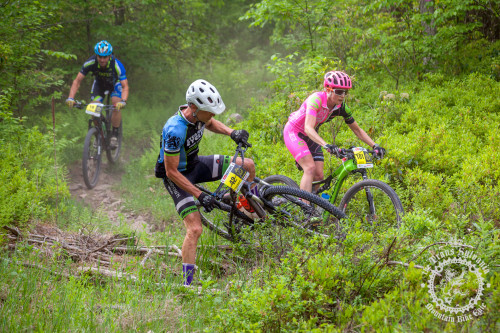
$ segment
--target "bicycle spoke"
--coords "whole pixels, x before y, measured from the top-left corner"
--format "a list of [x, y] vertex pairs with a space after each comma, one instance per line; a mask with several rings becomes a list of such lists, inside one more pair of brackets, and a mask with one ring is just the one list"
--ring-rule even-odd
[[386, 183], [384, 188], [379, 184], [369, 185], [365, 184], [364, 186], [358, 186], [348, 193], [346, 193], [346, 198], [341, 205], [341, 207], [349, 218], [350, 222], [354, 224], [359, 223], [368, 230], [375, 232], [381, 232], [392, 227], [397, 228], [401, 221], [401, 217], [403, 212], [399, 200], [393, 197], [392, 192], [388, 193], [386, 187], [390, 189]]

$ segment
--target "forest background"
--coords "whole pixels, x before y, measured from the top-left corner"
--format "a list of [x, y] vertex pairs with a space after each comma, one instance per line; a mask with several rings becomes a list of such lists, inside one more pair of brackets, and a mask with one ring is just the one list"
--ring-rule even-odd
[[[183, 102], [188, 83], [204, 77], [218, 88], [228, 109], [219, 119], [227, 122], [232, 113], [242, 114], [244, 121], [232, 127], [248, 129], [253, 147], [249, 152], [261, 176], [281, 173], [299, 181], [300, 175], [282, 141], [282, 128], [288, 117], [310, 93], [321, 88], [323, 74], [330, 70], [346, 70], [355, 84], [348, 101], [357, 121], [389, 154], [374, 168], [372, 177], [386, 181], [398, 191], [407, 214], [399, 232], [390, 231], [376, 239], [362, 228], [351, 230], [342, 244], [294, 235], [279, 244], [268, 238], [256, 248], [235, 245], [230, 258], [213, 249], [199, 252], [198, 265], [204, 273], [197, 278], [204, 288], [217, 288], [226, 292], [201, 294], [177, 289], [179, 262], [164, 255], [152, 260], [153, 267], [129, 264], [123, 269], [140, 277], [134, 281], [87, 276], [62, 278], [49, 272], [74, 270], [76, 264], [62, 254], [45, 256], [26, 242], [17, 244], [16, 251], [9, 250], [7, 232], [2, 236], [0, 271], [0, 325], [2, 332], [23, 329], [30, 331], [298, 331], [498, 331], [500, 307], [499, 275], [500, 175], [498, 148], [500, 144], [500, 6], [497, 0], [344, 0], [280, 0], [246, 1], [198, 0], [22, 1], [5, 0], [0, 5], [0, 226], [16, 227], [25, 233], [39, 225], [53, 225], [66, 232], [136, 234], [144, 244], [181, 244], [184, 230], [162, 185], [152, 174], [161, 127]], [[126, 226], [116, 226], [68, 194], [68, 167], [80, 160], [88, 117], [63, 105], [71, 83], [96, 42], [104, 38], [113, 45], [115, 56], [125, 64], [131, 92], [124, 114], [124, 158], [117, 172], [123, 172], [121, 183], [115, 185], [126, 205], [151, 216], [156, 225], [154, 233], [136, 233]], [[438, 320], [424, 306], [432, 300], [422, 286], [423, 271], [413, 266], [429, 263], [421, 250], [453, 236], [474, 248], [476, 255], [489, 265], [482, 301], [487, 313], [460, 324]], [[360, 144], [342, 122], [333, 122], [320, 133], [328, 140], [344, 147]], [[211, 137], [202, 142], [203, 152], [232, 154], [234, 147], [228, 138]], [[91, 79], [85, 79], [77, 97], [88, 101]], [[222, 244], [206, 229], [200, 244]], [[410, 267], [386, 265], [390, 251], [391, 260], [408, 263]], [[337, 160], [329, 159], [327, 169], [339, 164]], [[47, 269], [28, 267], [27, 261]]]

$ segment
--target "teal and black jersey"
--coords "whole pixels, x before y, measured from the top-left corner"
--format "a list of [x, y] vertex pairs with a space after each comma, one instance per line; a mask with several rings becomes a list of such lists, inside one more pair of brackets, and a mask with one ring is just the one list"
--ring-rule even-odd
[[124, 67], [122, 63], [117, 59], [113, 56], [111, 56], [106, 68], [101, 68], [98, 63], [96, 55], [92, 55], [83, 65], [80, 71], [85, 77], [88, 73], [92, 73], [95, 79], [95, 82], [99, 85], [101, 89], [113, 91], [115, 84], [126, 79], [126, 72]]
[[181, 105], [176, 115], [172, 116], [166, 123], [163, 128], [161, 140], [161, 147], [158, 162], [163, 164], [164, 160], [164, 156], [174, 156], [179, 155], [179, 161], [178, 170], [181, 171], [191, 170], [196, 164], [198, 159], [199, 145], [203, 135], [205, 127], [205, 123], [198, 121], [194, 123], [189, 122], [184, 116], [181, 111], [188, 107], [185, 105]]

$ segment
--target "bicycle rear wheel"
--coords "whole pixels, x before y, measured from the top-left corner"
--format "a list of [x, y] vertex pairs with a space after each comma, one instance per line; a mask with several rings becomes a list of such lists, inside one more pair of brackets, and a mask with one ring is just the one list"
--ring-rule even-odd
[[283, 185], [294, 188], [300, 188], [298, 184], [292, 179], [286, 176], [280, 175], [272, 175], [263, 179], [264, 182], [274, 185]]
[[355, 184], [350, 188], [346, 192], [340, 203], [340, 207], [344, 213], [348, 216], [349, 220], [354, 223], [360, 221], [362, 225], [366, 226], [375, 231], [381, 232], [391, 227], [395, 228], [399, 228], [404, 214], [404, 210], [401, 202], [395, 191], [387, 184], [381, 181], [373, 179], [366, 179]]
[[[275, 209], [267, 209], [274, 224], [292, 227], [304, 230], [310, 233], [326, 236], [339, 233], [338, 220], [345, 217], [344, 213], [332, 204], [325, 200], [309, 192], [299, 189], [286, 186], [274, 186], [266, 189], [263, 194], [263, 198], [272, 203]], [[331, 213], [326, 222], [323, 218], [324, 212]]]
[[[113, 164], [117, 162], [118, 160], [121, 149], [122, 141], [122, 132], [123, 134], [122, 127], [122, 122], [120, 122], [120, 125], [118, 129], [117, 144], [116, 148], [110, 148], [108, 145], [108, 149], [106, 151], [108, 161]], [[111, 132], [108, 134], [111, 135]]]
[[97, 184], [100, 170], [102, 157], [101, 154], [101, 139], [97, 129], [95, 127], [91, 127], [88, 132], [85, 139], [84, 143], [84, 147], [82, 159], [82, 164], [83, 176], [85, 184], [90, 189], [94, 188]]

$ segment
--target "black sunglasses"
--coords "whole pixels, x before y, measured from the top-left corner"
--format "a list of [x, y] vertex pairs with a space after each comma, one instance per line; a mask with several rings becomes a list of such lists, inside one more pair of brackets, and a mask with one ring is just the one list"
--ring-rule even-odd
[[335, 94], [340, 96], [345, 95], [349, 94], [348, 93], [348, 90], [336, 89], [333, 90]]

